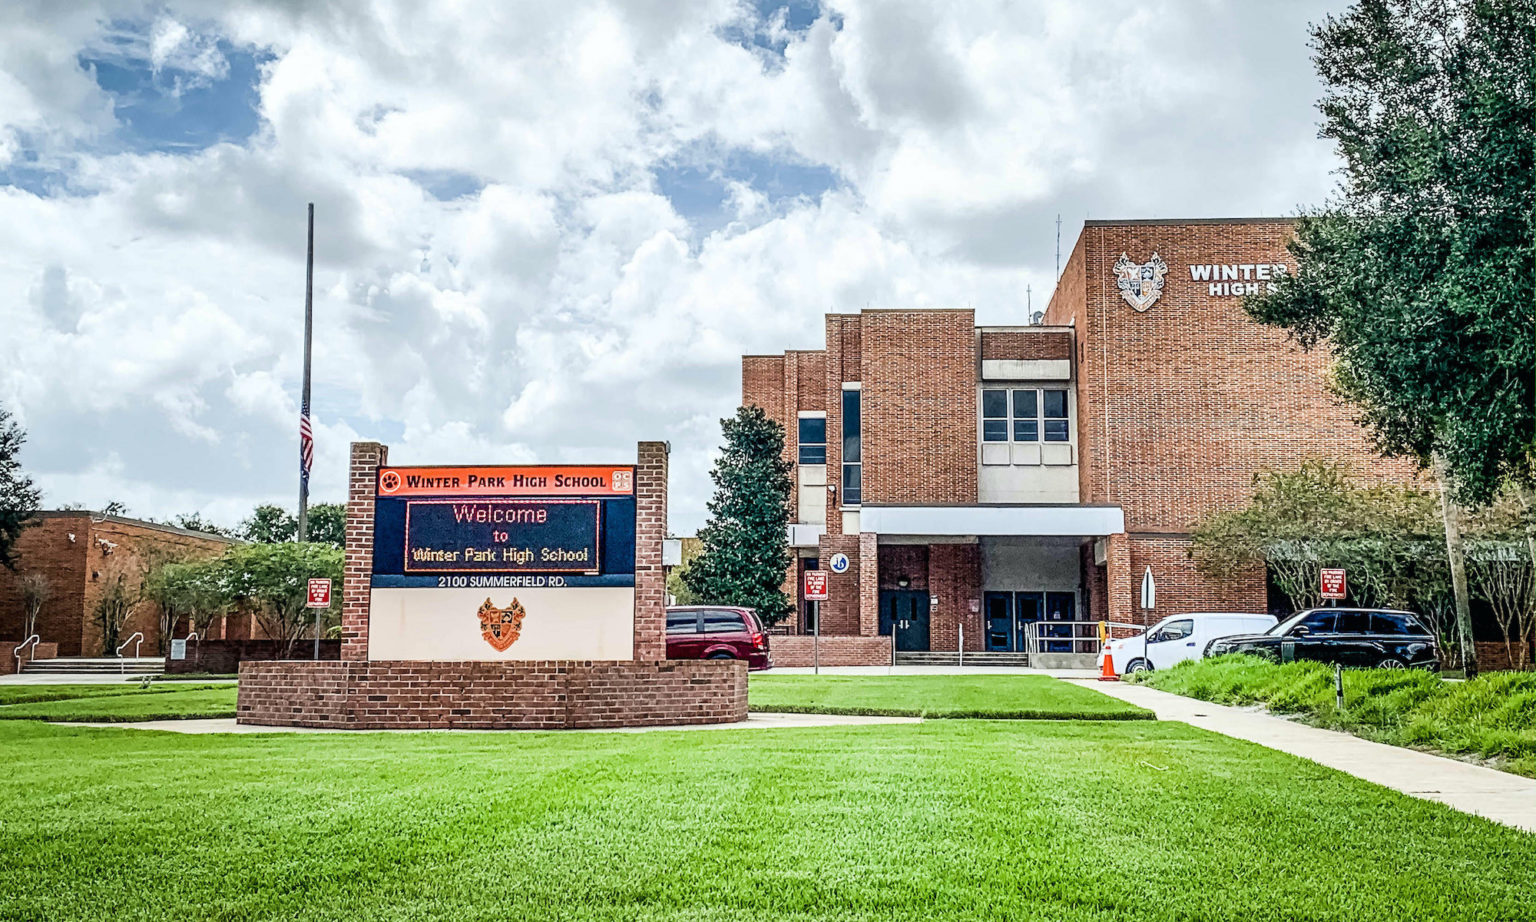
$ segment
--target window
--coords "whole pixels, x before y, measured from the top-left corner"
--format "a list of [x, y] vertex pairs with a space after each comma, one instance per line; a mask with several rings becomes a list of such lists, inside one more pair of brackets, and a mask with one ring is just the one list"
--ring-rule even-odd
[[1422, 634], [1427, 633], [1408, 616], [1379, 612], [1371, 613], [1372, 633], [1393, 636]]
[[1338, 613], [1338, 618], [1335, 628], [1336, 633], [1354, 635], [1371, 633], [1371, 619], [1368, 612], [1343, 610]]
[[667, 634], [693, 634], [698, 632], [698, 611], [693, 611], [667, 612]]
[[703, 633], [742, 633], [747, 631], [745, 621], [740, 613], [727, 611], [705, 611], [703, 617]]
[[1308, 633], [1313, 635], [1334, 633], [1334, 628], [1336, 616], [1334, 612], [1326, 610], [1318, 610], [1310, 613], [1294, 627], [1305, 627]]
[[1193, 619], [1183, 619], [1168, 623], [1150, 638], [1148, 642], [1155, 643], [1166, 642], [1185, 639], [1193, 634]]
[[1042, 440], [1049, 442], [1070, 442], [1068, 395], [1065, 389], [1018, 388], [1009, 390], [985, 388], [982, 392], [982, 438], [984, 442], [1038, 443]]
[[861, 436], [861, 390], [856, 386], [850, 387], [846, 385], [842, 395], [842, 503], [843, 507], [860, 505], [862, 489]]
[[798, 446], [798, 463], [803, 464], [825, 464], [827, 456], [826, 433], [826, 417], [803, 417], [798, 420], [797, 442]]

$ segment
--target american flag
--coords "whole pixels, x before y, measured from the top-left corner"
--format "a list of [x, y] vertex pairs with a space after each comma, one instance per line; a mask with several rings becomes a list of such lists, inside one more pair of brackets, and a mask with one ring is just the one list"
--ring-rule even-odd
[[299, 454], [301, 479], [307, 484], [313, 462], [314, 444], [311, 423], [308, 414], [301, 412], [299, 429], [300, 435], [300, 450]]

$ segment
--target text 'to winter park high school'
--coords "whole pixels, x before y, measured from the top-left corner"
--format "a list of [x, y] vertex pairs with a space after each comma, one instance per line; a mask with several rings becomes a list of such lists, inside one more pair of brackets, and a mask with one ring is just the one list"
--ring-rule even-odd
[[[1263, 568], [1229, 584], [1204, 579], [1187, 555], [1190, 529], [1208, 511], [1242, 506], [1251, 496], [1254, 475], [1265, 468], [1293, 469], [1308, 457], [1345, 461], [1366, 477], [1406, 481], [1413, 465], [1376, 456], [1346, 407], [1326, 391], [1327, 352], [1304, 352], [1280, 331], [1247, 318], [1241, 300], [1297, 270], [1285, 247], [1293, 226], [1283, 218], [1087, 221], [1040, 325], [977, 327], [971, 309], [875, 310], [826, 316], [822, 347], [742, 358], [742, 398], [785, 426], [787, 458], [796, 466], [790, 542], [797, 559], [785, 587], [801, 597], [800, 571], [848, 558], [847, 569], [830, 575], [829, 600], [820, 604], [822, 664], [887, 664], [893, 653], [957, 650], [998, 652], [1029, 651], [1038, 665], [1091, 665], [1098, 648], [1092, 621], [1145, 623], [1162, 615], [1139, 609], [1139, 582], [1149, 567], [1157, 583], [1157, 611], [1268, 611], [1268, 592]], [[785, 637], [775, 643], [775, 660], [788, 666], [809, 658], [808, 638]], [[809, 634], [816, 611], [801, 598], [791, 632]]]

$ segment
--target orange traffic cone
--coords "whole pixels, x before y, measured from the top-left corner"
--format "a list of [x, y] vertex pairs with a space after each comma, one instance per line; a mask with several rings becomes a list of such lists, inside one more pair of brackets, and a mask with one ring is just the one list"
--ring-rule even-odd
[[1118, 677], [1115, 672], [1113, 667], [1112, 658], [1106, 649], [1103, 659], [1099, 681], [1118, 681]]

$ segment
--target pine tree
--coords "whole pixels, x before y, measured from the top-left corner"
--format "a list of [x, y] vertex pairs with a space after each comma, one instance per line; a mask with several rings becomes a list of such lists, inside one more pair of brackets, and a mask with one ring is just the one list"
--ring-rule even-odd
[[25, 432], [12, 420], [9, 412], [0, 407], [0, 566], [15, 569], [14, 546], [21, 532], [38, 510], [40, 494], [20, 468], [18, 457], [20, 449], [25, 440]]
[[782, 588], [791, 560], [786, 542], [791, 490], [791, 466], [784, 458], [785, 430], [755, 405], [740, 408], [734, 418], [721, 420], [726, 445], [711, 474], [717, 490], [708, 505], [710, 518], [699, 534], [703, 549], [684, 571], [683, 582], [705, 604], [741, 606], [754, 609], [765, 624], [774, 624], [791, 615], [794, 609]]

